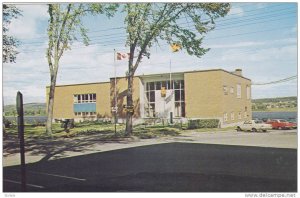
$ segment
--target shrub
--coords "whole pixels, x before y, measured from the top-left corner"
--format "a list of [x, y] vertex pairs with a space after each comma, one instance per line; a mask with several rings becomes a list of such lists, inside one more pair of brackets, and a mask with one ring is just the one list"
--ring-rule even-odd
[[10, 128], [11, 124], [12, 124], [8, 119], [4, 118], [3, 119], [3, 123], [5, 128]]
[[197, 119], [195, 120], [189, 120], [188, 123], [188, 129], [207, 128], [217, 128], [219, 125], [219, 120], [217, 119]]

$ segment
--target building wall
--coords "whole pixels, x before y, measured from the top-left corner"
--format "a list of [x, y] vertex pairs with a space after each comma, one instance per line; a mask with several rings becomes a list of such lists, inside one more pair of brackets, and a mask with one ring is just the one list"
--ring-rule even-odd
[[[81, 84], [75, 85], [57, 86], [55, 90], [54, 106], [53, 119], [68, 118], [78, 118], [81, 116], [75, 116], [73, 109], [74, 99], [74, 94], [81, 94], [96, 93], [96, 112], [99, 117], [111, 117], [110, 100], [110, 83], [109, 82], [105, 83], [101, 83]], [[46, 90], [47, 100], [48, 105], [49, 86]]]
[[[184, 79], [185, 99], [185, 112], [186, 118], [216, 118], [222, 120], [222, 126], [230, 125], [248, 119], [252, 119], [251, 98], [247, 100], [247, 86], [251, 87], [251, 81], [245, 78], [230, 73], [223, 70], [209, 70], [205, 71], [195, 71], [175, 74], [172, 78]], [[73, 108], [74, 103], [73, 98], [74, 94], [81, 94], [96, 93], [96, 112], [99, 117], [112, 117], [111, 109], [114, 105], [114, 83], [115, 79], [111, 77], [110, 82], [102, 83], [95, 83], [71, 85], [59, 86], [56, 87], [54, 106], [54, 118], [58, 119], [65, 118], [79, 118], [82, 116], [75, 116]], [[143, 86], [145, 85], [145, 82], [155, 81], [158, 75], [150, 75], [146, 76], [134, 77], [133, 84], [133, 92], [134, 114], [135, 121], [144, 116], [142, 108], [144, 108], [143, 100], [144, 92]], [[127, 79], [124, 77], [117, 79], [118, 111], [119, 122], [126, 118], [126, 112], [122, 105], [127, 105]], [[237, 98], [237, 84], [241, 84], [241, 98]], [[227, 113], [227, 121], [224, 121], [224, 113]], [[224, 86], [227, 86], [227, 93], [224, 92]], [[238, 112], [241, 112], [241, 119], [238, 118]], [[231, 113], [234, 113], [234, 120], [231, 119]], [[233, 87], [234, 93], [230, 92], [230, 87]], [[160, 76], [159, 80], [169, 77]], [[47, 101], [48, 97], [49, 88], [47, 88]], [[244, 116], [245, 109], [247, 116]]]
[[[207, 71], [191, 72], [184, 73], [185, 87], [186, 118], [217, 118], [221, 120], [222, 126], [230, 126], [242, 121], [252, 119], [251, 100], [251, 93], [249, 99], [247, 99], [247, 86], [249, 86], [251, 91], [251, 81], [247, 79], [237, 75], [232, 74], [223, 70], [211, 70]], [[237, 98], [237, 84], [241, 84], [241, 98]], [[224, 114], [227, 113], [227, 121], [224, 120]], [[239, 119], [239, 112], [241, 112], [241, 119]], [[230, 92], [231, 86], [233, 89], [233, 93]], [[224, 85], [227, 89], [227, 93], [226, 93]], [[246, 118], [244, 113], [246, 110]], [[234, 116], [231, 117], [232, 112]]]
[[[222, 83], [221, 87], [223, 88], [222, 93], [222, 102], [223, 120], [225, 125], [229, 125], [233, 123], [242, 122], [242, 121], [252, 119], [251, 94], [249, 99], [247, 99], [247, 86], [249, 86], [251, 91], [251, 81], [247, 79], [240, 77], [239, 76], [230, 74], [226, 72], [222, 72]], [[237, 85], [240, 84], [241, 86], [241, 96], [239, 99], [237, 96]], [[227, 113], [227, 121], [224, 121], [224, 113]], [[241, 119], [239, 119], [239, 112], [241, 112]], [[227, 93], [225, 89], [224, 91], [224, 86], [228, 87], [227, 88]], [[231, 116], [232, 112], [234, 116], [232, 121]], [[233, 88], [233, 93], [231, 92], [230, 88]], [[245, 113], [246, 111], [246, 115], [245, 117]]]
[[211, 71], [195, 72], [188, 72], [184, 73], [185, 89], [185, 102], [186, 118], [219, 118], [222, 113], [222, 106], [221, 102], [222, 94], [221, 80], [222, 76], [222, 71], [218, 70], [209, 70]]
[[[117, 104], [118, 108], [118, 118], [125, 119], [126, 117], [126, 112], [124, 108], [123, 109], [123, 105], [127, 105], [127, 97], [128, 83], [127, 79], [124, 77], [122, 78], [117, 78], [117, 92], [118, 100]], [[134, 77], [133, 82], [133, 99], [134, 109], [134, 113], [133, 117], [135, 118], [139, 118], [140, 116], [140, 81], [139, 77]], [[114, 105], [114, 89], [115, 79], [111, 77], [110, 82], [110, 104], [112, 108]]]

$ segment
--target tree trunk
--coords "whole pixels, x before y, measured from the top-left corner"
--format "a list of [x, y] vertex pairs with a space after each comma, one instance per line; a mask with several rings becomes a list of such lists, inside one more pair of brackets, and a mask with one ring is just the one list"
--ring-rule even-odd
[[48, 105], [47, 112], [47, 117], [46, 130], [46, 134], [48, 135], [52, 135], [52, 125], [53, 113], [54, 101], [54, 97], [56, 82], [56, 75], [52, 75], [54, 76], [51, 76], [51, 81], [49, 95]]
[[132, 91], [133, 79], [133, 75], [130, 74], [132, 73], [130, 70], [128, 78], [128, 83], [127, 100], [127, 107], [126, 120], [126, 127], [125, 134], [126, 136], [130, 136], [132, 134], [133, 122], [132, 124], [133, 111], [129, 111], [132, 109], [132, 110], [134, 109], [133, 106]]

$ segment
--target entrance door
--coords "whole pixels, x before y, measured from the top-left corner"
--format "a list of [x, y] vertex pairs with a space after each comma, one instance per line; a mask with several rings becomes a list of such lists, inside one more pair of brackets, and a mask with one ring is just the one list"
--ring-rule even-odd
[[173, 90], [166, 90], [166, 96], [164, 97], [161, 96], [161, 90], [155, 90], [155, 108], [156, 116], [160, 118], [169, 118], [170, 114], [170, 112], [174, 112], [174, 97]]

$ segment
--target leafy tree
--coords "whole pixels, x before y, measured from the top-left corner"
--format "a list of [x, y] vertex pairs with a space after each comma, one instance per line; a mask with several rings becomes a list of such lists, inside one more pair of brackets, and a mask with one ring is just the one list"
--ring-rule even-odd
[[22, 15], [21, 12], [23, 12], [14, 5], [4, 4], [3, 5], [3, 26], [2, 30], [3, 34], [3, 47], [2, 45], [3, 52], [2, 50], [3, 58], [3, 63], [14, 62], [15, 62], [16, 58], [16, 56], [18, 53], [16, 49], [19, 44], [19, 41], [15, 38], [11, 36], [8, 35], [9, 28], [9, 24], [10, 24], [12, 19]]
[[[132, 91], [133, 77], [143, 57], [150, 58], [150, 49], [154, 43], [159, 43], [159, 41], [164, 41], [171, 45], [174, 44], [181, 46], [189, 54], [200, 58], [202, 56], [209, 50], [202, 47], [201, 46], [204, 35], [215, 27], [215, 18], [224, 17], [230, 10], [230, 3], [141, 3], [131, 4], [129, 3], [125, 5], [123, 11], [128, 14], [125, 19], [125, 23], [127, 30], [127, 39], [126, 43], [130, 49], [130, 53], [127, 76], [128, 81], [127, 106], [133, 106]], [[132, 120], [133, 112], [128, 111], [126, 115], [126, 135], [130, 135], [132, 132]], [[187, 28], [180, 24], [180, 19], [182, 18], [191, 19], [196, 31]], [[134, 63], [134, 56], [136, 58]]]
[[48, 37], [49, 39], [48, 44], [47, 53], [46, 53], [48, 61], [50, 73], [50, 86], [47, 111], [47, 116], [46, 133], [51, 136], [52, 132], [52, 127], [53, 109], [55, 88], [60, 59], [65, 51], [69, 49], [73, 41], [77, 39], [78, 36], [82, 36], [84, 45], [88, 45], [89, 39], [87, 35], [87, 29], [83, 26], [82, 22], [82, 18], [88, 14], [96, 15], [97, 14], [106, 14], [109, 18], [114, 14], [118, 6], [115, 4], [86, 4], [78, 3], [74, 4], [48, 4], [48, 12], [50, 17], [49, 21], [48, 30]]

